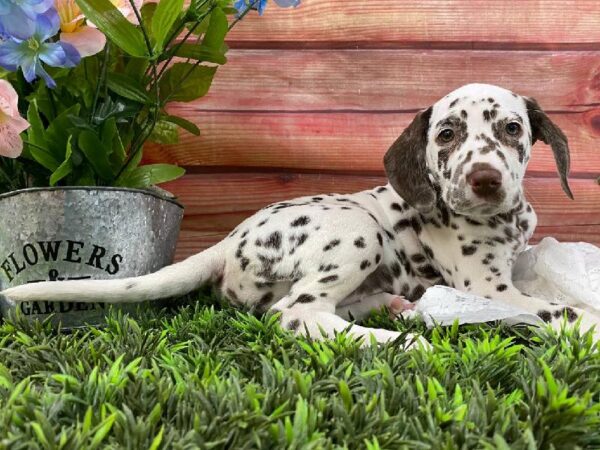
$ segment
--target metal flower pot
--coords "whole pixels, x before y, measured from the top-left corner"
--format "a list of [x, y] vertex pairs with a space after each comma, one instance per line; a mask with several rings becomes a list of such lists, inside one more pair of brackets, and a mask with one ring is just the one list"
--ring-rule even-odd
[[[157, 270], [172, 262], [183, 214], [183, 207], [172, 199], [153, 191], [104, 187], [62, 187], [58, 188], [31, 188], [0, 195], [0, 290], [26, 283], [79, 279], [109, 279], [143, 275]], [[42, 320], [53, 314], [52, 322], [66, 328], [103, 323], [107, 305], [100, 303], [46, 302], [26, 302], [15, 304], [0, 296], [0, 310], [4, 316], [14, 314], [17, 307], [23, 316], [31, 320]], [[117, 307], [133, 310], [133, 305]]]

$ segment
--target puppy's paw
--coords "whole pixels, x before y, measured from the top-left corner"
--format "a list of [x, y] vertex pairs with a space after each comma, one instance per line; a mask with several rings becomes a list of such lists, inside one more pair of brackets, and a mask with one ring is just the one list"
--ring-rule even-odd
[[388, 309], [390, 317], [393, 321], [401, 317], [405, 319], [409, 319], [414, 318], [418, 316], [418, 314], [415, 310], [415, 304], [407, 300], [401, 296], [394, 296], [388, 304]]

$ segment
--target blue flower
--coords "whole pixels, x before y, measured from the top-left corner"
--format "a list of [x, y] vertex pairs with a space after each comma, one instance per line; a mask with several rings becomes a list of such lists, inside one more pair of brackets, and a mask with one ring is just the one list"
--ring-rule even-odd
[[55, 36], [59, 29], [59, 18], [56, 10], [52, 9], [37, 16], [35, 22], [35, 28], [33, 33], [28, 39], [20, 39], [12, 37], [0, 43], [0, 66], [10, 71], [15, 71], [20, 67], [26, 80], [30, 83], [39, 76], [45, 80], [48, 87], [52, 88], [57, 85], [43, 67], [42, 63], [55, 67], [73, 67], [79, 63], [80, 55], [72, 45], [62, 42], [46, 42], [50, 37]]
[[39, 14], [43, 14], [53, 7], [53, 0], [0, 0], [0, 33], [5, 37], [14, 37], [20, 39], [26, 39], [34, 33], [36, 24], [36, 19]]
[[[262, 15], [267, 4], [267, 0], [235, 0], [234, 6], [238, 11], [238, 16], [242, 15], [247, 9], [251, 8], [257, 10], [259, 15]], [[295, 7], [300, 4], [300, 0], [274, 0], [277, 5], [284, 8], [291, 7]]]

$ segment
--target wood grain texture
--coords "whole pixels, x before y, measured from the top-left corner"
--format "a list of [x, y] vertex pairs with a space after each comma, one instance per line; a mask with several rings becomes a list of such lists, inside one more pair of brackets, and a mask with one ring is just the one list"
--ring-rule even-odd
[[587, 110], [600, 104], [600, 51], [572, 52], [518, 51], [361, 50], [234, 50], [228, 53], [229, 63], [219, 68], [209, 94], [196, 103], [198, 109], [206, 110], [301, 111], [367, 111], [394, 112], [413, 111], [429, 106], [455, 88], [470, 82], [479, 82], [497, 84], [520, 94], [535, 97], [543, 108], [550, 111], [566, 111]]
[[[177, 195], [186, 208], [177, 257], [190, 254], [217, 242], [236, 226], [259, 209], [270, 203], [305, 195], [333, 192], [345, 193], [363, 190], [385, 183], [385, 177], [340, 175], [251, 173], [247, 174], [207, 174], [189, 175], [164, 187]], [[543, 178], [526, 178], [525, 185], [527, 195], [538, 215], [538, 236], [552, 235], [564, 240], [586, 240], [600, 245], [600, 189], [595, 180], [572, 180], [571, 184], [576, 200], [571, 202], [562, 192], [557, 179]]]
[[304, 0], [296, 10], [276, 8], [274, 4], [270, 4], [264, 16], [259, 18], [254, 12], [243, 20], [228, 37], [230, 45], [239, 46], [276, 45], [313, 46], [324, 43], [328, 45], [366, 46], [441, 45], [451, 46], [462, 45], [471, 48], [486, 48], [492, 45], [510, 47], [543, 44], [547, 49], [564, 44], [584, 46], [600, 42], [600, 12], [597, 0], [577, 0], [505, 1], [471, 0], [452, 1], [444, 0], [337, 0]]
[[[414, 117], [414, 113], [325, 113], [321, 114], [208, 112], [197, 111], [197, 107], [192, 104], [179, 106], [171, 112], [198, 123], [202, 130], [201, 136], [196, 137], [188, 133], [182, 133], [180, 144], [166, 146], [148, 145], [144, 157], [147, 163], [169, 162], [191, 168], [208, 166], [216, 170], [220, 168], [270, 168], [329, 172], [333, 171], [359, 173], [383, 174], [382, 158], [387, 149]], [[567, 113], [551, 114], [551, 118], [561, 127], [569, 139], [571, 151], [571, 174], [589, 173], [600, 175], [600, 107], [585, 113]], [[531, 173], [552, 174], [555, 170], [554, 158], [548, 146], [540, 142], [535, 145], [529, 168]]]

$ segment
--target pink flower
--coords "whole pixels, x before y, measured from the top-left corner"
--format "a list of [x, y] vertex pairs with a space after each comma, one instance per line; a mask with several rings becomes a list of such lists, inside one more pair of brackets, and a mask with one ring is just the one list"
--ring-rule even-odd
[[82, 58], [93, 55], [101, 51], [104, 47], [106, 43], [106, 37], [98, 29], [84, 25], [85, 17], [74, 0], [55, 0], [55, 6], [59, 16], [61, 31], [60, 40], [72, 45], [78, 52]]
[[15, 158], [21, 154], [23, 147], [23, 143], [20, 134], [27, 129], [30, 125], [25, 119], [20, 116], [18, 109], [18, 95], [10, 83], [5, 80], [0, 80], [0, 156]]

